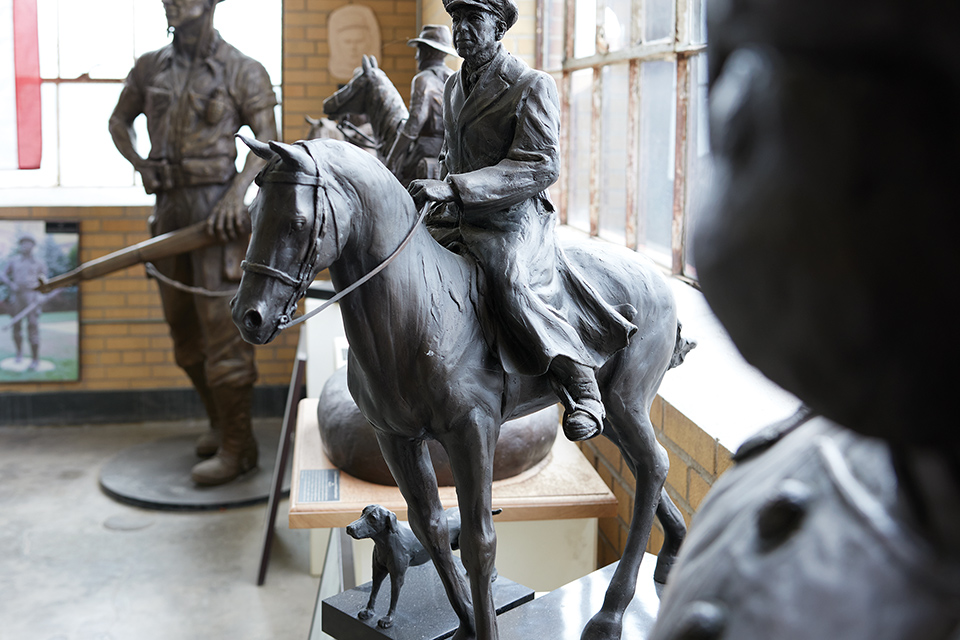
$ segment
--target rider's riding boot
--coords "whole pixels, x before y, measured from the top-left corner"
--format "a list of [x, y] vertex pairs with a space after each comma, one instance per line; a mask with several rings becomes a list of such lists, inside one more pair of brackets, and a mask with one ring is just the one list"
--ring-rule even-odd
[[183, 367], [201, 399], [209, 419], [209, 430], [199, 437], [195, 445], [196, 456], [207, 458], [214, 455], [220, 447], [222, 436], [216, 406], [213, 401], [209, 387], [207, 383], [204, 364], [201, 362]]
[[220, 420], [222, 436], [221, 446], [213, 457], [194, 466], [191, 475], [194, 482], [201, 485], [217, 485], [226, 483], [247, 472], [256, 468], [258, 459], [257, 444], [252, 432], [251, 409], [253, 390], [252, 384], [239, 387], [211, 387], [210, 392]]
[[603, 428], [604, 408], [600, 398], [600, 393], [595, 372], [592, 368], [575, 362], [563, 356], [557, 356], [550, 367], [551, 382], [565, 409], [562, 424], [564, 433], [568, 440], [579, 441], [590, 439], [601, 434]]

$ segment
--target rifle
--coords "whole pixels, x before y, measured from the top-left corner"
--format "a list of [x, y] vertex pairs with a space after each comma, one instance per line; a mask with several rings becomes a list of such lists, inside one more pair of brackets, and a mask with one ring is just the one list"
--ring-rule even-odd
[[8, 330], [29, 314], [31, 312], [38, 307], [59, 294], [62, 290], [56, 290], [49, 294], [40, 297], [11, 318], [8, 323], [1, 327], [0, 326], [0, 331], [4, 331]]
[[107, 255], [84, 263], [69, 272], [56, 276], [50, 279], [42, 278], [35, 290], [46, 293], [59, 288], [73, 285], [85, 280], [94, 279], [137, 264], [157, 260], [219, 243], [217, 236], [207, 233], [207, 221], [201, 221], [190, 226], [158, 236]]

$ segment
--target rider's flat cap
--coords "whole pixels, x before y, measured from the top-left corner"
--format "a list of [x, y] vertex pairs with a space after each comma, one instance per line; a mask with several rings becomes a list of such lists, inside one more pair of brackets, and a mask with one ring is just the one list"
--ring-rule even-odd
[[493, 14], [503, 19], [506, 24], [507, 29], [511, 28], [517, 21], [518, 17], [518, 9], [514, 0], [443, 0], [444, 7], [448, 14], [459, 8], [468, 7], [476, 8]]

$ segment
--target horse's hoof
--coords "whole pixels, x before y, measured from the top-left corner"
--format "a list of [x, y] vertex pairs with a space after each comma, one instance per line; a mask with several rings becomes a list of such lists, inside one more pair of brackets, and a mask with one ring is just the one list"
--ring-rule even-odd
[[374, 611], [371, 609], [362, 609], [357, 615], [359, 619], [364, 620], [368, 620], [374, 616]]
[[379, 628], [384, 629], [390, 629], [393, 625], [393, 621], [391, 617], [384, 617], [379, 620], [377, 624]]
[[600, 611], [591, 618], [584, 628], [581, 635], [581, 640], [617, 640], [621, 637], [622, 627], [622, 615]]

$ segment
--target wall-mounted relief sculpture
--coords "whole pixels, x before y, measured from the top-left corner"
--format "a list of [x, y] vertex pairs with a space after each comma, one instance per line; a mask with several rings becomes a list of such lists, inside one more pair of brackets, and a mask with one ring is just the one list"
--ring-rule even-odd
[[328, 39], [330, 55], [328, 68], [331, 75], [338, 80], [349, 80], [360, 66], [364, 55], [381, 57], [381, 36], [379, 24], [372, 9], [361, 4], [348, 4], [332, 11], [328, 18]]

